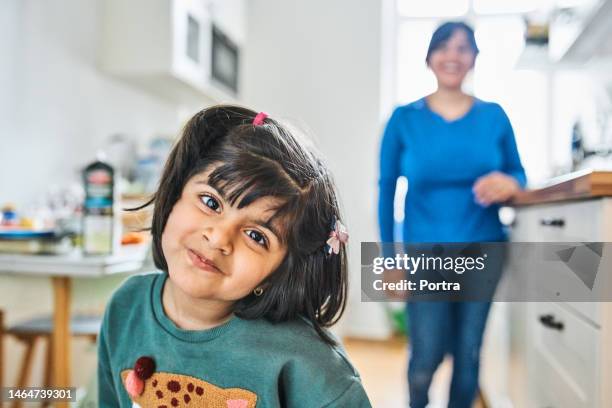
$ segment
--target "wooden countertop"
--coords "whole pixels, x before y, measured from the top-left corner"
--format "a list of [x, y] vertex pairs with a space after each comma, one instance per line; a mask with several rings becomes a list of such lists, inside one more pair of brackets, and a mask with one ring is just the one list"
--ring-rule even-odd
[[526, 190], [518, 194], [509, 204], [513, 206], [520, 206], [562, 201], [612, 196], [612, 171], [600, 171], [584, 170], [555, 178], [551, 180], [551, 184], [543, 188], [530, 190]]

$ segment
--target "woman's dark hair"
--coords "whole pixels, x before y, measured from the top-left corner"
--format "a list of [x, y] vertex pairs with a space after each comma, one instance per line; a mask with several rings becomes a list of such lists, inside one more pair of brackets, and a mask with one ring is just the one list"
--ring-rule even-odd
[[237, 316], [247, 319], [266, 318], [274, 322], [282, 322], [302, 316], [308, 320], [324, 341], [334, 345], [334, 341], [323, 328], [334, 325], [344, 312], [347, 292], [347, 273], [346, 250], [342, 244], [339, 254], [327, 255], [325, 245], [336, 218], [340, 219], [339, 208], [331, 175], [312, 148], [292, 134], [287, 128], [270, 118], [266, 118], [262, 125], [254, 126], [253, 121], [257, 112], [237, 106], [221, 105], [202, 110], [189, 120], [166, 162], [158, 188], [150, 200], [138, 209], [154, 204], [151, 232], [153, 239], [153, 259], [156, 267], [168, 273], [168, 266], [162, 250], [161, 238], [171, 210], [180, 197], [187, 181], [196, 174], [212, 169], [208, 182], [233, 205], [242, 208], [262, 197], [272, 196], [281, 200], [272, 218], [280, 225], [281, 240], [287, 247], [287, 254], [277, 269], [265, 279], [265, 291], [261, 296], [249, 295], [235, 303], [233, 311]]
[[451, 21], [443, 23], [436, 29], [432, 35], [427, 52], [426, 58], [426, 62], [429, 63], [431, 54], [445, 45], [445, 44], [456, 31], [463, 30], [466, 34], [468, 43], [475, 57], [479, 54], [479, 50], [477, 46], [473, 29], [467, 24], [461, 21]]

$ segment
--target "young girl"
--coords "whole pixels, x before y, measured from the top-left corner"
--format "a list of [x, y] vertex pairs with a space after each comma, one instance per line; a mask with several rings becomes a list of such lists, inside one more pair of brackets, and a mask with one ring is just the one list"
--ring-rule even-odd
[[335, 190], [328, 171], [314, 152], [279, 123], [262, 113], [235, 106], [217, 106], [199, 112], [188, 122], [165, 167], [158, 190], [147, 205], [154, 204], [152, 227], [154, 264], [162, 272], [131, 277], [116, 291], [106, 311], [99, 344], [99, 398], [101, 407], [212, 407], [235, 408], [258, 407], [370, 407], [359, 376], [340, 346], [325, 328], [337, 322], [345, 308], [347, 285], [345, 246], [348, 236], [341, 223]]

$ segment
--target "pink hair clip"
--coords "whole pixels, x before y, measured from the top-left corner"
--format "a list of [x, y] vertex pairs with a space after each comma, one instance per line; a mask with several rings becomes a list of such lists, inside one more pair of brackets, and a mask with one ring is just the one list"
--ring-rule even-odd
[[259, 112], [256, 116], [253, 121], [253, 125], [255, 126], [259, 126], [264, 124], [264, 120], [269, 116], [266, 112]]
[[338, 254], [340, 250], [340, 243], [347, 244], [349, 236], [348, 232], [346, 228], [340, 221], [336, 219], [332, 230], [330, 233], [329, 238], [326, 242], [327, 246], [326, 249], [328, 255], [334, 254]]

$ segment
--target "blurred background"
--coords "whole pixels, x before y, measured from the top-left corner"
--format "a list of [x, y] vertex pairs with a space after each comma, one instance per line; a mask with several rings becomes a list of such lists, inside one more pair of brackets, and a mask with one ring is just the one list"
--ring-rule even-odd
[[[609, 0], [362, 0], [358, 2], [346, 0], [1, 0], [0, 9], [0, 206], [30, 228], [71, 224], [78, 230], [83, 194], [82, 170], [100, 156], [117, 168], [118, 201], [122, 206], [139, 204], [154, 190], [164, 158], [186, 119], [204, 107], [223, 102], [240, 103], [288, 121], [312, 136], [333, 170], [351, 234], [350, 265], [352, 281], [348, 311], [336, 331], [357, 345], [353, 354], [364, 369], [389, 371], [388, 389], [372, 388], [381, 406], [400, 406], [404, 396], [405, 346], [396, 336], [401, 327], [393, 322], [391, 306], [360, 302], [359, 241], [378, 241], [376, 218], [378, 151], [382, 127], [395, 106], [409, 102], [436, 90], [435, 79], [424, 63], [430, 35], [441, 20], [462, 19], [473, 25], [481, 52], [467, 90], [482, 99], [500, 102], [510, 117], [531, 188], [543, 185], [552, 177], [587, 168], [612, 170], [612, 56]], [[0, 276], [0, 304], [7, 326], [22, 319], [51, 313], [55, 301], [49, 277], [20, 273], [5, 265]], [[111, 292], [127, 275], [111, 274], [94, 278], [72, 277], [71, 310], [86, 313], [100, 313]], [[95, 344], [76, 339], [72, 346], [72, 384], [85, 387], [95, 371]], [[15, 385], [25, 346], [9, 338], [4, 345], [4, 385]], [[391, 341], [388, 365], [368, 359], [381, 341]], [[43, 354], [34, 358], [29, 384], [43, 384]], [[122, 218], [125, 233], [145, 219]], [[401, 199], [397, 199], [397, 221], [401, 223]]]

